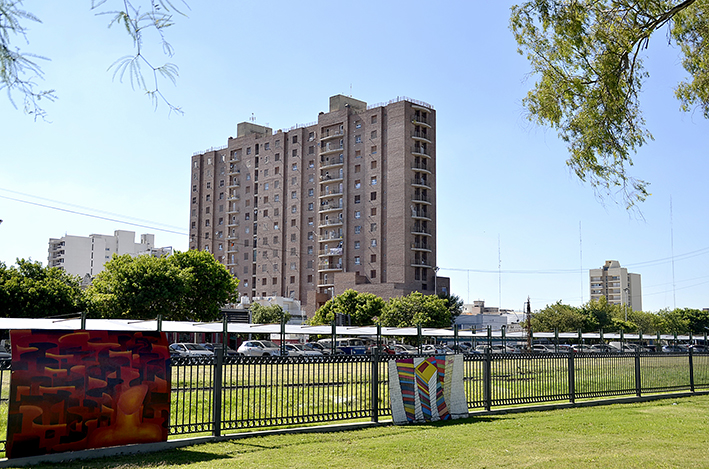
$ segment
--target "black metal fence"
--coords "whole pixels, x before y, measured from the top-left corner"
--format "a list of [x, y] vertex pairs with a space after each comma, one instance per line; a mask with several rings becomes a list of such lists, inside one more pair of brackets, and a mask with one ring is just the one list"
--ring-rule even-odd
[[[375, 421], [390, 415], [388, 362], [396, 357], [373, 355], [306, 357], [223, 357], [219, 355], [207, 358], [179, 358], [171, 360], [171, 408], [170, 435], [205, 434], [219, 436], [225, 432], [261, 428], [295, 426], [361, 419]], [[469, 410], [490, 409], [494, 407], [564, 401], [573, 402], [582, 399], [616, 396], [639, 396], [648, 394], [709, 389], [709, 354], [688, 352], [672, 354], [653, 353], [599, 354], [489, 354], [464, 356], [464, 386]], [[9, 396], [9, 361], [0, 361], [0, 429], [6, 425]]]

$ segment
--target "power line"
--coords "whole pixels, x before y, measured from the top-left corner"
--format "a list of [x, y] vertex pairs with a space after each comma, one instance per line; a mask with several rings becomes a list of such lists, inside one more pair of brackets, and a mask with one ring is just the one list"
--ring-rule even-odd
[[25, 200], [0, 195], [0, 198], [19, 202], [32, 205], [73, 214], [121, 223], [144, 228], [176, 234], [185, 236], [189, 235], [186, 233], [157, 227], [123, 220], [96, 215], [62, 208]]

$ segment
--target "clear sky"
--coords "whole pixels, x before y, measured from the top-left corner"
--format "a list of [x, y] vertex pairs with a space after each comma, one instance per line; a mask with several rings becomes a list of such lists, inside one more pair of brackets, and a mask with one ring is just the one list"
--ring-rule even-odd
[[[256, 123], [278, 129], [316, 121], [318, 112], [327, 110], [330, 95], [347, 94], [372, 104], [404, 96], [428, 102], [437, 110], [438, 274], [451, 277], [451, 290], [465, 301], [484, 300], [486, 305], [521, 310], [528, 296], [535, 310], [557, 301], [577, 306], [589, 300], [588, 270], [613, 259], [642, 277], [644, 311], [675, 307], [709, 308], [709, 230], [707, 178], [709, 124], [699, 112], [682, 113], [672, 91], [684, 74], [677, 49], [667, 46], [664, 33], [652, 39], [645, 64], [651, 76], [643, 88], [643, 108], [648, 127], [656, 138], [637, 153], [632, 175], [650, 181], [652, 196], [641, 205], [642, 217], [609, 200], [599, 201], [591, 188], [573, 177], [566, 166], [567, 150], [554, 131], [528, 123], [521, 101], [531, 85], [527, 60], [519, 54], [508, 26], [510, 2], [411, 1], [301, 2], [279, 1], [189, 2], [191, 9], [167, 31], [181, 73], [176, 84], [160, 83], [165, 95], [185, 113], [171, 116], [162, 104], [154, 111], [148, 97], [115, 79], [107, 69], [117, 59], [132, 52], [130, 39], [119, 27], [107, 28], [109, 17], [93, 15], [89, 2], [25, 2], [24, 7], [40, 17], [44, 24], [27, 23], [29, 45], [16, 38], [22, 49], [52, 59], [40, 62], [47, 76], [40, 84], [56, 90], [58, 101], [45, 103], [49, 122], [32, 120], [0, 94], [0, 246], [0, 261], [13, 265], [17, 257], [47, 262], [47, 240], [65, 235], [112, 234], [117, 228], [156, 234], [156, 245], [188, 249], [190, 155], [223, 144], [236, 133], [236, 124], [254, 117]], [[117, 221], [88, 217], [71, 212], [88, 213]]]

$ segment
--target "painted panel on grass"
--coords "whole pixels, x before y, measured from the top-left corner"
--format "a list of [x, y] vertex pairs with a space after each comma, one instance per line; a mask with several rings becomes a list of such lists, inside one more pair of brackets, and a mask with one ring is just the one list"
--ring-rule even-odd
[[167, 441], [170, 407], [170, 378], [167, 366], [169, 355], [167, 338], [164, 333], [150, 332], [78, 331], [15, 330], [11, 332], [12, 356], [11, 390], [8, 417], [7, 456], [13, 458], [128, 444]]
[[468, 417], [468, 412], [463, 383], [463, 357], [459, 355], [444, 355], [425, 358], [414, 358], [393, 360], [389, 361], [389, 382], [393, 421], [397, 424], [417, 422], [426, 422]]

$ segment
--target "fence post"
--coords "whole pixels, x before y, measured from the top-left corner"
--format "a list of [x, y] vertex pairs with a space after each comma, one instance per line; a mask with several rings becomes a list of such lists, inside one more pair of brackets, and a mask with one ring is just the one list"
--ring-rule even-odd
[[483, 393], [484, 407], [486, 411], [490, 411], [492, 398], [491, 393], [491, 364], [492, 356], [490, 347], [486, 347], [485, 354], [483, 365]]
[[635, 351], [635, 376], [636, 394], [637, 398], [641, 396], [642, 385], [641, 380], [640, 356], [640, 347], [637, 347]]
[[694, 373], [693, 366], [693, 350], [690, 346], [689, 351], [689, 369], [690, 389], [693, 394], [695, 391]]
[[[221, 436], [222, 414], [222, 387], [223, 365], [226, 349], [226, 345], [223, 341], [222, 344], [215, 343], [214, 349], [215, 353], [214, 384], [213, 387], [213, 436], [217, 437]], [[225, 315], [223, 318], [223, 329], [224, 337], [226, 336], [227, 328], [227, 319]]]
[[569, 398], [571, 404], [575, 403], [575, 369], [574, 354], [573, 350], [569, 350], [568, 357], [568, 376]]
[[374, 347], [371, 356], [371, 363], [372, 367], [371, 372], [372, 376], [371, 383], [371, 421], [376, 423], [378, 420], [379, 397], [378, 393], [379, 389], [379, 375], [378, 371], [379, 361], [379, 347]]

